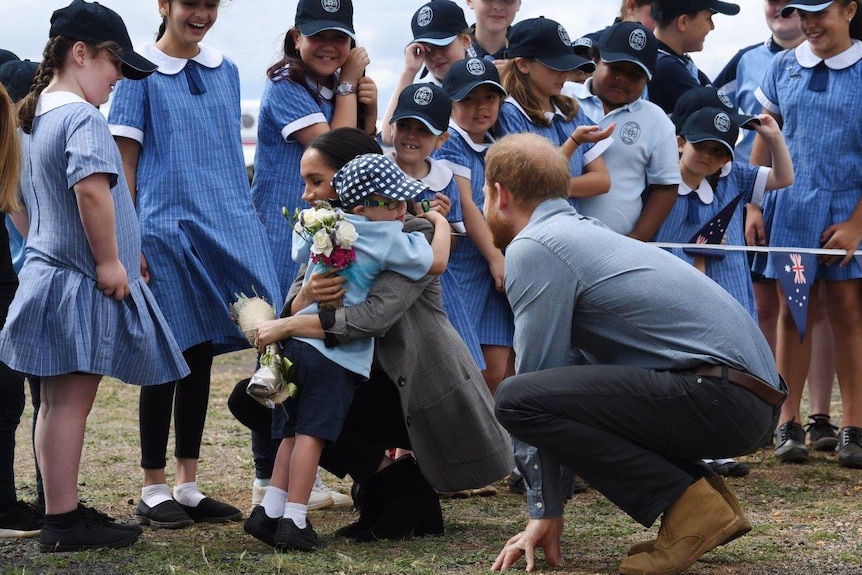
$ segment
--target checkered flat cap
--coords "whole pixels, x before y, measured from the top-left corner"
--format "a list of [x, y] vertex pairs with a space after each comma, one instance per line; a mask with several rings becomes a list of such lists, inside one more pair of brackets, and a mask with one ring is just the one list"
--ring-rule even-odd
[[408, 200], [415, 197], [427, 189], [425, 185], [416, 180], [405, 175], [394, 163], [384, 156], [379, 154], [364, 154], [353, 159], [335, 173], [332, 183], [342, 204], [346, 206], [352, 206], [361, 202], [363, 198], [375, 194], [395, 200]]

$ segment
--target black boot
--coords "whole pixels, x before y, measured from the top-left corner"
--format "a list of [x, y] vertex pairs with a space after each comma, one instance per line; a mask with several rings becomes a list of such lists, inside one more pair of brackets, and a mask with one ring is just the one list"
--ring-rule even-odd
[[[360, 515], [357, 521], [339, 529], [334, 533], [338, 537], [343, 537], [352, 538], [364, 531], [371, 529], [379, 520], [383, 512], [384, 502], [382, 497], [374, 497], [374, 495], [384, 495], [381, 493], [376, 493], [372, 487], [371, 497], [367, 488], [359, 483], [354, 483], [351, 491], [354, 498], [354, 507], [360, 510]], [[375, 475], [366, 482], [366, 485], [373, 482]]]
[[421, 473], [415, 461], [410, 457], [404, 457], [373, 476], [362, 488], [363, 495], [362, 502], [363, 515], [368, 505], [379, 505], [381, 510], [378, 520], [369, 528], [349, 537], [355, 540], [360, 541], [372, 541], [382, 539], [405, 539], [412, 536], [441, 535], [445, 532], [438, 495]]

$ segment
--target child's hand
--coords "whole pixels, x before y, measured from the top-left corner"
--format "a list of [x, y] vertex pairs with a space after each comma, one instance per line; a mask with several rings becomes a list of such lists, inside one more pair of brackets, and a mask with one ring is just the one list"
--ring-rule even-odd
[[504, 291], [504, 269], [505, 261], [502, 252], [500, 252], [499, 257], [495, 257], [489, 264], [489, 271], [494, 281], [495, 289], [500, 292]]
[[435, 192], [435, 199], [427, 200], [429, 199], [418, 200], [414, 201], [414, 207], [415, 215], [420, 215], [426, 211], [435, 211], [446, 217], [451, 209], [451, 198], [440, 192]]
[[370, 77], [364, 76], [360, 78], [356, 91], [358, 99], [358, 103], [369, 107], [376, 108], [377, 106], [378, 92], [376, 84]]
[[613, 132], [615, 128], [615, 123], [612, 123], [602, 130], [598, 125], [586, 126], [578, 126], [572, 134], [572, 136], [577, 144], [581, 144], [590, 143], [594, 144], [608, 138]]
[[118, 258], [111, 261], [100, 264], [96, 264], [95, 268], [97, 280], [96, 287], [102, 291], [106, 297], [107, 296], [119, 301], [123, 300], [130, 293], [130, 289], [127, 271]]
[[761, 114], [757, 116], [761, 121], [761, 125], [754, 124], [754, 130], [763, 137], [768, 140], [773, 138], [782, 136], [782, 132], [780, 127], [774, 117], [768, 114]]
[[411, 73], [411, 75], [415, 77], [423, 65], [425, 56], [430, 51], [430, 47], [424, 44], [417, 42], [409, 44], [405, 50], [405, 62], [404, 67], [405, 71]]
[[834, 224], [825, 230], [821, 236], [821, 241], [823, 249], [835, 249], [846, 250], [846, 255], [822, 255], [818, 256], [818, 260], [825, 265], [830, 265], [840, 260], [840, 267], [844, 267], [853, 260], [855, 251], [859, 248], [860, 242], [862, 242], [862, 227], [851, 219]]
[[370, 63], [370, 59], [365, 48], [361, 47], [355, 47], [351, 49], [346, 62], [341, 69], [340, 81], [349, 83], [354, 86], [358, 86], [361, 77], [364, 71]]
[[746, 204], [745, 228], [744, 232], [747, 245], [752, 246], [763, 246], [767, 245], [765, 226], [762, 209], [754, 204]]
[[445, 217], [439, 211], [432, 210], [420, 213], [418, 217], [426, 219], [430, 221], [433, 225], [437, 226], [444, 225], [449, 226], [448, 222]]

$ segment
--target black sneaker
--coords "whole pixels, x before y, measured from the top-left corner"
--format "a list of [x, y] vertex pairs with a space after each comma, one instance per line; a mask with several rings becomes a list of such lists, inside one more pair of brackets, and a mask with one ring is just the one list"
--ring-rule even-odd
[[805, 431], [801, 425], [795, 421], [791, 420], [779, 426], [776, 432], [776, 446], [774, 452], [775, 458], [782, 463], [804, 463], [809, 461], [809, 452], [805, 442]]
[[143, 533], [143, 528], [139, 525], [131, 524], [117, 523], [115, 518], [111, 517], [105, 513], [85, 505], [81, 502], [78, 507], [81, 516], [94, 522], [101, 522], [112, 527], [120, 530], [124, 530], [136, 533], [139, 535]]
[[720, 476], [725, 477], [729, 477], [729, 468], [727, 463], [720, 463], [712, 459], [708, 464], [713, 473]]
[[815, 414], [809, 416], [810, 422], [805, 427], [811, 446], [818, 451], [832, 451], [836, 449], [838, 442], [837, 427], [831, 424], [829, 415]]
[[278, 528], [279, 518], [272, 518], [267, 515], [263, 506], [257, 505], [253, 509], [249, 516], [245, 521], [243, 527], [244, 531], [259, 540], [272, 547], [275, 547], [275, 534]]
[[734, 460], [727, 463], [728, 476], [733, 477], [742, 477], [747, 476], [750, 472], [750, 467], [748, 463], [742, 462], [738, 462]]
[[143, 525], [148, 525], [155, 529], [161, 528], [168, 529], [178, 529], [190, 526], [194, 524], [194, 520], [173, 500], [165, 501], [153, 507], [151, 507], [141, 500], [138, 505], [135, 514], [139, 523]]
[[233, 506], [206, 496], [197, 506], [189, 506], [179, 503], [176, 504], [195, 522], [202, 522], [219, 523], [231, 521], [236, 521], [242, 519], [242, 512]]
[[278, 522], [277, 530], [274, 537], [275, 548], [280, 551], [294, 550], [311, 552], [324, 548], [310, 522], [302, 529], [298, 528], [292, 519], [286, 518], [281, 518]]
[[22, 538], [39, 536], [43, 515], [31, 504], [18, 500], [3, 513], [0, 513], [0, 538]]
[[862, 469], [862, 428], [849, 426], [841, 429], [839, 435], [839, 439], [836, 451], [838, 454], [838, 464], [842, 467]]
[[46, 553], [79, 551], [98, 548], [119, 548], [128, 546], [137, 541], [139, 534], [116, 526], [90, 516], [81, 518], [74, 526], [67, 528], [61, 528], [50, 525], [43, 525], [40, 534], [40, 551]]

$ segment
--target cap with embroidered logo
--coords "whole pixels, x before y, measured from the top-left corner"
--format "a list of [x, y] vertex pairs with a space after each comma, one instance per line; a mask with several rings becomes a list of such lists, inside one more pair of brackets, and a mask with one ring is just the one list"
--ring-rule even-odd
[[439, 135], [447, 130], [449, 118], [451, 114], [451, 100], [441, 87], [428, 83], [418, 83], [406, 87], [400, 94], [390, 124], [402, 119], [409, 118], [415, 119], [421, 122], [435, 135]]
[[463, 9], [450, 0], [432, 0], [419, 8], [413, 15], [411, 22], [413, 37], [412, 42], [417, 42], [439, 46], [447, 46], [455, 40], [459, 34], [465, 32], [468, 28]]
[[732, 157], [739, 132], [739, 127], [731, 118], [728, 113], [718, 108], [702, 108], [691, 114], [685, 122], [680, 133], [687, 141], [694, 144], [707, 141], [714, 141], [723, 145]]
[[124, 77], [134, 80], [139, 80], [148, 76], [157, 69], [157, 65], [135, 52], [126, 27], [122, 19], [116, 12], [96, 2], [86, 2], [82, 0], [73, 0], [69, 6], [54, 11], [51, 18], [49, 38], [59, 36], [94, 44], [113, 42], [118, 48], [108, 48], [122, 63], [122, 72]]
[[496, 89], [504, 98], [508, 94], [501, 84], [498, 70], [494, 64], [486, 60], [478, 58], [468, 58], [454, 63], [447, 72], [443, 82], [443, 89], [450, 99], [457, 102], [462, 100], [474, 89], [480, 85], [489, 85]]
[[645, 72], [647, 79], [651, 79], [655, 69], [658, 51], [658, 46], [656, 38], [648, 28], [638, 22], [622, 21], [613, 25], [604, 31], [598, 43], [600, 59], [606, 63], [627, 62], [634, 63]]
[[342, 32], [355, 41], [355, 31], [353, 25], [353, 5], [351, 0], [299, 0], [295, 18], [295, 25], [299, 30], [301, 34], [307, 37], [313, 36], [323, 31], [332, 30]]
[[710, 10], [713, 12], [728, 15], [737, 15], [740, 11], [740, 6], [735, 4], [718, 0], [653, 0], [651, 14], [656, 21], [660, 21], [672, 19], [684, 14], [689, 14], [705, 10]]
[[403, 172], [388, 158], [379, 154], [364, 154], [355, 158], [339, 169], [333, 177], [332, 184], [336, 191], [340, 200], [344, 206], [348, 207], [357, 205], [366, 197], [374, 194], [396, 200], [410, 200], [426, 190], [427, 186], [408, 176]]
[[740, 128], [751, 129], [761, 124], [760, 117], [754, 116], [739, 114], [728, 96], [720, 90], [712, 86], [692, 88], [683, 93], [676, 102], [671, 118], [678, 134], [690, 115], [699, 109], [711, 107], [724, 110]]
[[556, 21], [540, 16], [537, 18], [525, 19], [512, 26], [507, 34], [508, 47], [506, 53], [508, 58], [522, 57], [536, 60], [547, 67], [557, 71], [567, 71], [578, 69], [587, 72], [595, 71], [595, 63], [579, 56], [574, 52], [572, 42], [565, 28]]

